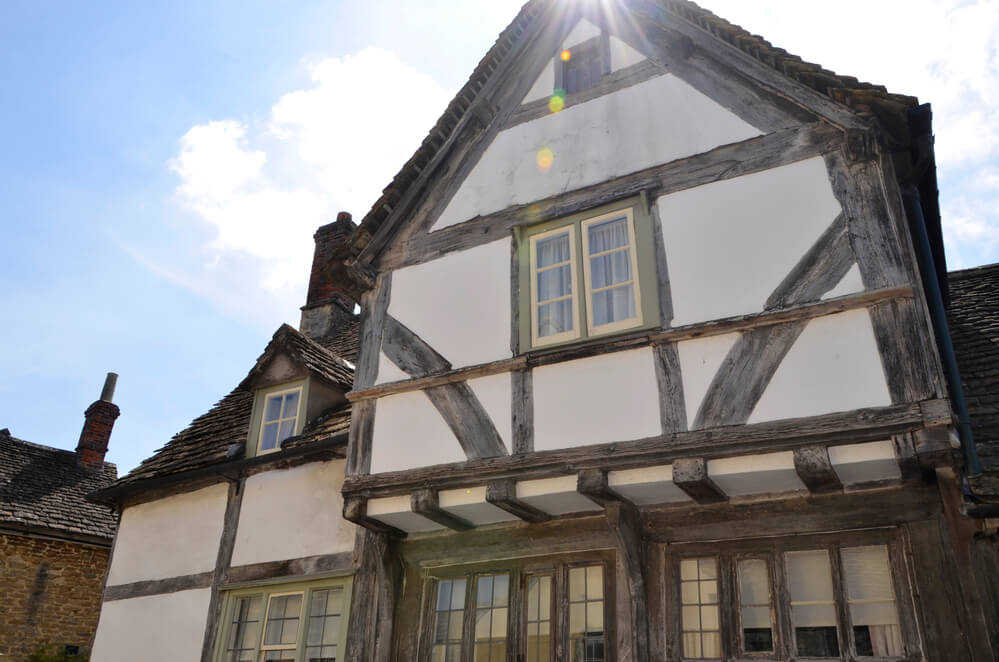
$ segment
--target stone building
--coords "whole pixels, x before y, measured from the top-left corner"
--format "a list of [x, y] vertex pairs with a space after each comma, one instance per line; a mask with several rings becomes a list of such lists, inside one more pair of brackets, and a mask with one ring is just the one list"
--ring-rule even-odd
[[113, 482], [118, 477], [115, 465], [103, 461], [111, 431], [119, 410], [111, 401], [114, 379], [110, 374], [102, 398], [86, 409], [86, 420], [76, 453], [36, 444], [13, 437], [7, 428], [0, 430], [0, 607], [0, 656], [19, 662], [36, 652], [73, 656], [87, 654], [97, 624], [103, 582], [117, 520], [112, 509], [85, 500], [86, 495]]

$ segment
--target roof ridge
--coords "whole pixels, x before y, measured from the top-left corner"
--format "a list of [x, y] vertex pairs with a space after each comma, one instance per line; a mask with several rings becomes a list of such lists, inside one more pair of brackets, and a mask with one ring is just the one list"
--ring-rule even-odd
[[[0, 437], [5, 437], [12, 441], [38, 450], [63, 454], [74, 457], [77, 455], [76, 451], [40, 444], [15, 437], [9, 433], [5, 435], [0, 435]], [[116, 468], [115, 463], [104, 461], [103, 464], [112, 467]]]
[[999, 273], [999, 262], [966, 268], [947, 272], [948, 280], [959, 279], [994, 271]]

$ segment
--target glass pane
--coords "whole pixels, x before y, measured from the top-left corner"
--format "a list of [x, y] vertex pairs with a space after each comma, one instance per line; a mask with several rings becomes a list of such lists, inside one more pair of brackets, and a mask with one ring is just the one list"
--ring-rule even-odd
[[603, 570], [601, 566], [593, 566], [586, 568], [587, 598], [591, 600], [602, 600], [604, 596], [603, 587]]
[[720, 657], [719, 611], [718, 600], [717, 561], [713, 556], [699, 559], [688, 559], [681, 561], [681, 624], [684, 635], [684, 656], [688, 658], [707, 659]]
[[509, 595], [509, 575], [498, 575], [494, 577], [493, 592], [493, 605], [497, 607], [504, 607], [508, 605]]
[[448, 639], [453, 640], [459, 640], [462, 638], [463, 620], [463, 611], [461, 612], [452, 611], [449, 616]]
[[586, 568], [571, 568], [569, 572], [569, 600], [573, 602], [586, 600]]
[[527, 588], [527, 618], [529, 622], [539, 620], [540, 583], [544, 578], [533, 577], [528, 579]]
[[567, 299], [538, 306], [537, 321], [538, 326], [537, 331], [538, 337], [545, 337], [573, 330], [574, 326], [572, 299]]
[[634, 288], [632, 284], [592, 293], [593, 318], [593, 324], [596, 326], [629, 319], [636, 317], [636, 313], [634, 297]]
[[771, 612], [769, 607], [760, 606], [758, 607], [743, 607], [741, 611], [742, 619], [743, 630], [765, 628], [769, 629], [771, 626]]
[[551, 655], [550, 622], [551, 576], [534, 576], [527, 579], [527, 662], [551, 662]]
[[474, 634], [476, 640], [487, 640], [491, 638], [491, 610], [485, 609], [481, 609], [476, 611], [475, 627]]
[[295, 662], [295, 648], [290, 649], [262, 651], [260, 657], [261, 662]]
[[702, 635], [702, 656], [705, 658], [721, 658], [720, 633], [718, 632], [710, 632]]
[[792, 552], [786, 553], [786, 561], [790, 592], [792, 602], [812, 602], [816, 601], [833, 602], [833, 592], [829, 558], [827, 550], [816, 550], [814, 551]]
[[872, 625], [868, 626], [854, 626], [854, 636], [857, 655], [862, 656], [893, 657], [900, 657], [904, 655], [904, 649], [902, 644], [901, 633], [898, 625]]
[[630, 250], [625, 249], [590, 258], [591, 287], [595, 289], [603, 288], [620, 283], [632, 280]]
[[569, 295], [572, 293], [572, 288], [571, 275], [572, 277], [571, 265], [566, 265], [538, 272], [537, 277], [537, 291], [536, 296], [539, 303]]
[[271, 423], [264, 425], [260, 446], [260, 450], [269, 450], [275, 448], [277, 444], [278, 423]]
[[702, 606], [700, 609], [701, 629], [706, 630], [715, 630], [719, 629], [719, 610], [717, 606]]
[[700, 582], [700, 603], [705, 604], [713, 604], [718, 602], [717, 581], [704, 581]]
[[699, 579], [704, 580], [717, 578], [717, 565], [716, 560], [712, 557], [707, 558], [702, 558], [698, 560], [698, 565]]
[[697, 632], [688, 632], [683, 634], [683, 655], [687, 658], [702, 658], [701, 647], [701, 635]]
[[538, 240], [535, 244], [536, 257], [538, 269], [569, 261], [570, 257], [570, 248], [569, 233], [568, 232]]
[[478, 578], [477, 597], [477, 607], [488, 607], [492, 604], [493, 578], [492, 576], [483, 576]]
[[802, 657], [839, 657], [838, 639], [835, 627], [795, 627], [795, 639], [798, 655]]
[[602, 602], [591, 602], [587, 604], [586, 615], [586, 631], [589, 633], [602, 632], [604, 628], [604, 611]]
[[773, 650], [773, 639], [769, 573], [767, 562], [761, 559], [740, 560], [737, 569], [741, 607], [740, 612], [744, 652], [763, 652]]
[[768, 568], [766, 561], [759, 559], [741, 560], [738, 565], [738, 574], [741, 605], [770, 605], [769, 579]]
[[290, 418], [297, 417], [299, 398], [299, 391], [295, 391], [284, 395], [284, 404], [281, 418]]
[[698, 563], [696, 559], [683, 559], [680, 564], [681, 574], [681, 580], [698, 580]]
[[569, 626], [571, 635], [581, 635], [585, 633], [585, 611], [586, 607], [585, 603], [570, 604], [570, 622]]
[[438, 585], [438, 596], [436, 608], [436, 611], [446, 611], [450, 609], [451, 587], [452, 582], [445, 580], [441, 580]]
[[466, 583], [466, 579], [459, 579], [451, 582], [452, 586], [451, 603], [451, 609], [454, 610], [464, 609], [465, 601]]
[[226, 660], [230, 662], [249, 662], [253, 660], [256, 648], [260, 640], [260, 634], [263, 600], [261, 596], [238, 598], [235, 604], [228, 639]]
[[682, 606], [682, 627], [684, 631], [698, 631], [701, 629], [700, 624], [700, 610], [698, 606]]
[[293, 435], [296, 421], [292, 419], [290, 420], [282, 421], [277, 439], [277, 443], [279, 444]]
[[282, 401], [282, 396], [279, 395], [275, 396], [272, 395], [267, 397], [265, 405], [265, 412], [264, 421], [274, 421], [280, 418], [280, 413]]
[[629, 245], [629, 239], [628, 226], [626, 217], [607, 220], [587, 226], [589, 254], [594, 254]]
[[508, 609], [504, 608], [499, 608], [492, 611], [492, 634], [493, 638], [506, 638], [508, 615]]
[[699, 600], [699, 589], [698, 582], [682, 582], [681, 593], [681, 599], [683, 604], [698, 604]]
[[796, 604], [792, 603], [792, 618], [795, 625], [808, 626], [836, 626], [836, 614], [835, 607], [830, 604]]
[[743, 643], [745, 652], [765, 652], [774, 650], [773, 633], [771, 627], [759, 628], [744, 627], [743, 634]]
[[337, 649], [336, 646], [323, 646], [321, 647], [310, 647], [306, 648], [306, 653], [305, 658], [306, 662], [336, 662]]

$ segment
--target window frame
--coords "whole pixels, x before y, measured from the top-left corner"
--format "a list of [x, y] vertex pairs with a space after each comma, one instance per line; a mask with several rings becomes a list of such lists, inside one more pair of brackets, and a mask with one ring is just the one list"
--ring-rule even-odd
[[346, 648], [352, 593], [352, 577], [343, 575], [311, 580], [279, 583], [254, 582], [243, 586], [225, 587], [221, 588], [223, 605], [220, 616], [220, 626], [216, 635], [213, 662], [225, 662], [227, 642], [232, 632], [234, 611], [241, 598], [261, 597], [264, 602], [260, 623], [260, 633], [252, 654], [254, 662], [258, 661], [261, 653], [270, 650], [280, 650], [283, 645], [263, 645], [272, 598], [302, 594], [302, 606], [299, 615], [300, 624], [296, 640], [294, 657], [297, 662], [303, 662], [308, 643], [309, 611], [312, 594], [317, 591], [335, 589], [341, 589], [343, 598], [339, 636], [337, 638], [337, 657], [341, 658]]
[[[911, 601], [911, 588], [905, 572], [906, 567], [900, 539], [894, 530], [850, 534], [802, 536], [790, 539], [732, 541], [710, 544], [694, 542], [666, 545], [665, 625], [672, 642], [669, 658], [685, 662], [725, 659], [762, 660], [855, 660], [859, 662], [898, 662], [917, 656], [922, 649]], [[841, 558], [841, 549], [882, 546], [887, 548], [890, 578], [903, 648], [902, 655], [887, 657], [857, 655], [853, 626], [849, 611], [848, 596]], [[790, 589], [785, 557], [786, 552], [828, 551], [836, 614], [839, 655], [835, 657], [811, 657], [797, 655], [794, 628], [791, 617]], [[718, 560], [721, 643], [721, 658], [688, 658], [683, 655], [682, 640], [680, 560], [713, 556]], [[762, 559], [767, 561], [772, 614], [774, 649], [768, 652], [746, 652], [741, 625], [741, 609], [737, 570], [739, 560]]]
[[258, 389], [254, 393], [254, 401], [252, 409], [250, 427], [247, 440], [245, 458], [253, 457], [277, 452], [281, 450], [281, 444], [277, 444], [273, 449], [260, 450], [264, 425], [263, 421], [266, 411], [266, 404], [269, 397], [299, 390], [299, 401], [296, 421], [293, 436], [300, 435], [304, 426], [310, 389], [310, 381], [307, 377]]
[[[560, 49], [553, 59], [554, 65], [555, 90], [553, 92], [557, 94], [560, 89], [569, 96], [569, 92], [566, 86], [566, 69], [571, 63], [571, 57], [573, 53], [580, 52], [586, 55], [595, 55], [600, 60], [601, 70], [601, 77], [591, 86], [572, 92], [572, 96], [578, 95], [596, 87], [611, 73], [611, 66], [609, 33], [601, 30], [601, 34], [569, 47]], [[568, 63], [561, 59], [562, 50], [570, 50], [570, 59]]]
[[[519, 353], [569, 345], [620, 334], [657, 328], [661, 325], [658, 288], [659, 281], [655, 242], [656, 236], [651, 211], [642, 197], [632, 197], [555, 219], [515, 228], [517, 283]], [[636, 317], [593, 327], [589, 257], [585, 252], [589, 243], [585, 227], [623, 215], [628, 222]], [[564, 232], [569, 228], [571, 246], [574, 330], [547, 337], [537, 337], [536, 245], [538, 240]]]
[[598, 565], [603, 567], [603, 595], [605, 660], [616, 660], [615, 577], [615, 556], [612, 551], [508, 560], [500, 562], [469, 564], [424, 569], [417, 660], [431, 661], [435, 635], [437, 592], [439, 581], [466, 579], [465, 607], [463, 617], [461, 662], [470, 662], [474, 659], [475, 633], [476, 590], [478, 576], [509, 574], [509, 587], [507, 633], [507, 659], [527, 659], [527, 581], [532, 577], [547, 576], [552, 577], [550, 623], [550, 661], [557, 662], [556, 651], [564, 651], [564, 662], [569, 662], [569, 572], [571, 568]]

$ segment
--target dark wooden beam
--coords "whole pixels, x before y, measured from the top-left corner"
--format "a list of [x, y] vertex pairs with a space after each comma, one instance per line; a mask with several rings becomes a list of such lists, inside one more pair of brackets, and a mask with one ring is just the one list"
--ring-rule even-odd
[[411, 511], [455, 531], [465, 531], [474, 528], [473, 524], [442, 509], [439, 504], [439, 499], [437, 491], [430, 489], [424, 489], [414, 492], [411, 496]]
[[533, 372], [528, 369], [511, 371], [512, 406], [511, 410], [512, 418], [512, 454], [526, 454], [534, 451], [533, 378]]
[[386, 662], [390, 661], [392, 635], [402, 562], [394, 548], [393, 537], [366, 529], [359, 536], [355, 551], [359, 563], [354, 579], [348, 622], [344, 658], [345, 662]]
[[707, 504], [723, 502], [727, 500], [727, 496], [709, 477], [707, 471], [707, 461], [703, 458], [683, 458], [675, 460], [672, 464], [673, 483], [699, 504]]
[[619, 501], [608, 501], [605, 505], [605, 517], [617, 543], [618, 562], [623, 568], [627, 583], [629, 599], [626, 605], [617, 605], [617, 610], [627, 609], [630, 622], [622, 623], [619, 617], [619, 634], [626, 631], [631, 649], [631, 659], [637, 662], [649, 660], [649, 628], [648, 609], [646, 601], [645, 560], [641, 557], [644, 546], [641, 518], [637, 508], [631, 503]]
[[404, 538], [408, 535], [406, 532], [367, 515], [367, 498], [357, 498], [344, 496], [343, 515], [344, 519], [376, 533], [393, 537]]
[[510, 478], [487, 483], [486, 501], [511, 514], [527, 522], [535, 523], [547, 521], [552, 518], [549, 514], [518, 499], [516, 492], [516, 482]]
[[660, 419], [662, 432], [666, 434], [687, 430], [686, 410], [685, 405], [680, 362], [676, 343], [662, 343], [654, 346], [655, 364], [654, 364], [659, 394]]
[[609, 487], [608, 482], [607, 472], [600, 469], [584, 469], [577, 474], [577, 492], [602, 506], [621, 501], [627, 501], [622, 496], [616, 493]]
[[215, 567], [211, 581], [211, 593], [203, 641], [201, 657], [202, 662], [211, 662], [214, 658], [214, 646], [219, 627], [223, 603], [220, 587], [224, 582], [231, 563], [235, 542], [245, 484], [244, 479], [230, 481], [227, 496], [227, 503], [223, 521], [222, 533], [220, 538]]
[[348, 574], [353, 573], [353, 551], [255, 563], [231, 567], [227, 574], [226, 583], [227, 587], [244, 583], [293, 577], [306, 577], [321, 574], [341, 573]]
[[821, 494], [841, 491], [843, 486], [837, 474], [830, 461], [828, 448], [824, 446], [809, 446], [794, 449], [794, 466], [799, 477], [811, 492]]
[[104, 602], [171, 593], [187, 590], [211, 587], [214, 574], [213, 570], [200, 573], [155, 580], [148, 580], [135, 582], [127, 584], [113, 585], [105, 587], [103, 597]]

